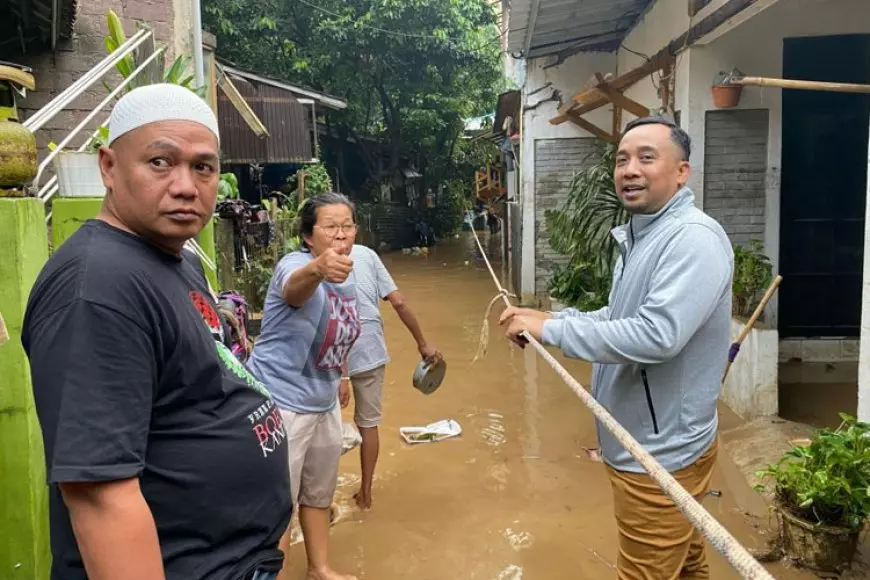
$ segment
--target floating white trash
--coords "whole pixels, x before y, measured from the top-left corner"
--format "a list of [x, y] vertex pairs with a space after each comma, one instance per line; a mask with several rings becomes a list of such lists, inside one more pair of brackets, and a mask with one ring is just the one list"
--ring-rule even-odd
[[99, 157], [97, 153], [87, 152], [69, 151], [63, 150], [53, 160], [56, 173], [58, 179], [59, 193], [60, 197], [104, 197], [106, 192], [102, 179], [99, 164]]

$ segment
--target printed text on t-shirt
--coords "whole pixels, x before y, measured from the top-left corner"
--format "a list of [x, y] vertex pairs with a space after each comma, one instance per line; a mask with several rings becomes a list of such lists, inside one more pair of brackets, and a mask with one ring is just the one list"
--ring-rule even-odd
[[359, 336], [361, 328], [357, 311], [355, 297], [344, 297], [327, 289], [327, 296], [328, 320], [321, 348], [316, 359], [316, 367], [320, 370], [339, 370], [351, 347]]

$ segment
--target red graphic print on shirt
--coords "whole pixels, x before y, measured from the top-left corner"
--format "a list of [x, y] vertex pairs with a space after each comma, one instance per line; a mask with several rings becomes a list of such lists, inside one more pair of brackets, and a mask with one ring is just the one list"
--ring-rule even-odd
[[191, 290], [189, 295], [196, 309], [202, 316], [204, 321], [213, 335], [217, 337], [221, 340], [223, 339], [223, 328], [218, 315], [216, 311], [207, 298], [205, 298], [199, 291]]
[[357, 310], [355, 297], [343, 297], [336, 293], [327, 290], [326, 300], [328, 312], [328, 320], [322, 344], [315, 363], [316, 367], [321, 370], [335, 370], [340, 369], [343, 362], [346, 358], [351, 347], [360, 335], [361, 327]]

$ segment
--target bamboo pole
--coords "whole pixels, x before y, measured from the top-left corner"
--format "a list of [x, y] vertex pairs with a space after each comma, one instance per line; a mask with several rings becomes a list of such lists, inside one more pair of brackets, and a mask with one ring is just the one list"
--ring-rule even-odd
[[870, 93], [870, 85], [866, 84], [859, 84], [813, 81], [758, 77], [743, 77], [729, 80], [730, 84], [746, 86], [774, 87], [776, 88], [819, 91], [853, 93]]
[[743, 341], [752, 329], [769, 301], [782, 281], [782, 275], [777, 275], [765, 293], [751, 317], [746, 324], [737, 339], [731, 346], [729, 353], [728, 361], [723, 375], [722, 382], [726, 380], [731, 367], [739, 351], [741, 345]]

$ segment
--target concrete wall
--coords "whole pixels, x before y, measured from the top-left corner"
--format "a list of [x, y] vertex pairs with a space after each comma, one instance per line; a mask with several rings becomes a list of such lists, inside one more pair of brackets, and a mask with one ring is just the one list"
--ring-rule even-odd
[[[556, 115], [559, 104], [558, 98], [565, 102], [573, 96], [595, 72], [607, 73], [615, 70], [616, 56], [610, 53], [584, 53], [569, 58], [558, 66], [544, 68], [553, 62], [553, 58], [547, 57], [526, 62], [524, 68], [515, 64], [512, 71], [522, 73], [523, 114], [519, 206], [522, 217], [521, 240], [514, 240], [522, 246], [520, 291], [524, 302], [535, 300], [537, 271], [535, 260], [537, 213], [535, 207], [536, 162], [535, 158], [536, 140], [547, 140], [587, 138], [593, 137], [569, 121], [560, 125], [550, 125], [549, 120]], [[612, 108], [606, 107], [585, 116], [589, 120], [605, 128], [611, 127]], [[563, 165], [568, 168], [576, 168], [583, 158], [563, 159]]]
[[[74, 82], [106, 56], [103, 39], [107, 35], [106, 14], [112, 8], [122, 19], [128, 35], [134, 33], [136, 20], [148, 21], [153, 27], [157, 41], [167, 46], [167, 66], [179, 48], [189, 47], [192, 16], [189, 8], [176, 18], [175, 5], [191, 4], [188, 0], [95, 0], [78, 3], [74, 38], [59, 47], [56, 52], [25, 56], [17, 59], [18, 63], [34, 68], [37, 90], [19, 103], [25, 119], [42, 107]], [[51, 141], [60, 142], [107, 94], [102, 82], [98, 81], [36, 134], [41, 153], [45, 154], [47, 144]], [[106, 78], [111, 86], [116, 86], [119, 77], [113, 70]], [[91, 134], [82, 132], [73, 144], [77, 147]], [[92, 125], [92, 131], [105, 117], [99, 115]]]
[[[777, 362], [778, 342], [778, 331], [755, 327], [743, 342], [740, 350], [723, 385], [720, 397], [730, 408], [747, 421], [763, 416], [778, 414], [778, 366]], [[743, 322], [732, 320], [731, 338], [735, 341], [743, 327]]]
[[765, 176], [767, 161], [768, 110], [710, 111], [706, 112], [704, 187], [705, 193], [704, 210], [721, 224], [733, 243], [744, 245], [755, 239], [763, 243], [765, 230]]
[[567, 263], [568, 258], [555, 252], [550, 245], [550, 234], [546, 226], [546, 211], [561, 209], [566, 201], [570, 184], [576, 172], [593, 162], [595, 153], [600, 150], [601, 142], [593, 137], [578, 137], [567, 139], [538, 139], [535, 143], [535, 226], [536, 230], [535, 243], [535, 294], [539, 297], [546, 295], [550, 278], [556, 266]]

